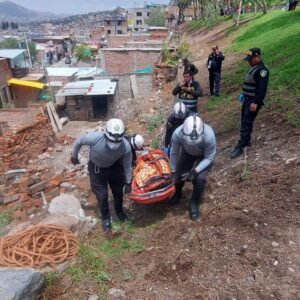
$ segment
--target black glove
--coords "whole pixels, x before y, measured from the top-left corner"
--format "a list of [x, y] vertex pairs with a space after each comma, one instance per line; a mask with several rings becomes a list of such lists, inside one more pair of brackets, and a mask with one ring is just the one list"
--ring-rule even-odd
[[180, 176], [180, 180], [183, 181], [193, 181], [198, 175], [198, 171], [197, 173], [195, 169], [193, 169], [188, 172], [184, 173]]
[[124, 193], [126, 194], [131, 193], [131, 183], [127, 183], [125, 184]]
[[71, 163], [74, 165], [80, 164], [80, 162], [78, 158], [72, 157], [71, 158]]

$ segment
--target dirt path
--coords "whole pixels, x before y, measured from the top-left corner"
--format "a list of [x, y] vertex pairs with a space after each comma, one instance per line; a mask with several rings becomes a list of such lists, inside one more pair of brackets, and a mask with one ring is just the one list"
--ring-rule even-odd
[[[136, 274], [136, 280], [122, 285], [131, 299], [300, 299], [300, 262], [299, 258], [300, 248], [299, 196], [300, 192], [299, 179], [299, 137], [296, 130], [285, 127], [275, 113], [262, 112], [255, 125], [252, 149], [249, 149], [246, 168], [244, 158], [229, 160], [229, 150], [238, 137], [238, 129], [218, 137], [218, 156], [209, 181], [202, 207], [202, 217], [199, 223], [192, 222], [188, 219], [187, 208], [191, 187], [187, 186], [184, 193], [185, 198], [178, 207], [169, 207], [162, 205], [140, 209], [135, 223], [142, 228], [152, 223], [156, 227], [147, 238], [148, 250], [134, 259], [126, 261], [130, 270]], [[207, 70], [205, 64], [212, 45], [217, 44], [222, 50], [231, 40], [224, 35], [224, 23], [205, 33], [192, 33], [188, 38], [193, 47], [195, 63], [199, 69], [198, 78], [206, 94], [208, 90]], [[210, 99], [205, 96], [201, 98], [200, 111], [204, 120], [209, 120], [212, 126], [220, 127], [219, 110], [216, 115], [204, 111], [204, 105]], [[224, 65], [224, 73], [235, 58], [227, 56]], [[239, 113], [239, 109], [235, 103], [231, 109]]]
[[[212, 112], [205, 111], [205, 102], [210, 101], [208, 96], [203, 96], [199, 106], [202, 118], [217, 129], [218, 151], [217, 158], [209, 179], [201, 208], [201, 220], [196, 222], [189, 221], [187, 209], [192, 187], [188, 184], [184, 190], [184, 198], [178, 206], [172, 207], [164, 203], [144, 207], [132, 204], [127, 198], [125, 204], [135, 221], [135, 231], [126, 233], [144, 241], [145, 252], [134, 255], [129, 252], [107, 263], [106, 270], [111, 278], [110, 286], [124, 289], [129, 299], [292, 299], [300, 299], [300, 225], [299, 212], [300, 206], [299, 131], [286, 127], [276, 113], [263, 109], [255, 124], [252, 147], [248, 149], [247, 166], [244, 157], [233, 160], [229, 160], [230, 149], [238, 137], [238, 126], [224, 133], [222, 115], [225, 109], [230, 110], [239, 116], [239, 105], [233, 102], [231, 107], [224, 107]], [[194, 32], [189, 34], [189, 39], [193, 47], [194, 61], [199, 69], [199, 74], [196, 79], [200, 81], [206, 95], [208, 91], [208, 76], [205, 64], [212, 45], [218, 44], [222, 50], [231, 40], [224, 35], [224, 23], [207, 32]], [[84, 282], [66, 295], [54, 299], [70, 299], [69, 295], [78, 295], [80, 290], [92, 290], [88, 283]], [[223, 68], [224, 72], [236, 58], [227, 56]], [[130, 279], [124, 279], [124, 270], [131, 275]], [[86, 299], [79, 296], [75, 296], [71, 299]]]

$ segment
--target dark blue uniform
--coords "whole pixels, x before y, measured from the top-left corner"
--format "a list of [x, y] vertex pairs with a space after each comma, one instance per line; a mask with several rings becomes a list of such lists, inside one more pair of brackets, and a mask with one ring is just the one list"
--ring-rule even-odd
[[[241, 114], [241, 122], [240, 139], [238, 145], [242, 148], [250, 145], [251, 139], [251, 135], [254, 121], [259, 111], [264, 104], [264, 100], [267, 90], [269, 79], [269, 71], [262, 61], [260, 64], [254, 66], [247, 72], [243, 86], [243, 90], [244, 100], [242, 105]], [[253, 103], [257, 104], [257, 108], [255, 112], [250, 112], [250, 105]]]

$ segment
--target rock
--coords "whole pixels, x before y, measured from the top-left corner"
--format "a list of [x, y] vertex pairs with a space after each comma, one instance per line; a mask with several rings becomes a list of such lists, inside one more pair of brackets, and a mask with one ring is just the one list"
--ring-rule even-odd
[[286, 165], [292, 164], [290, 163], [296, 162], [298, 158], [296, 157], [288, 159], [285, 161]]
[[49, 224], [61, 226], [66, 228], [70, 230], [75, 233], [78, 231], [80, 223], [80, 221], [77, 217], [63, 213], [56, 213], [49, 216], [48, 216], [39, 223], [42, 224]]
[[9, 231], [7, 235], [12, 235], [27, 229], [31, 226], [32, 226], [31, 222], [27, 221], [25, 222], [23, 222], [15, 226]]
[[44, 277], [42, 273], [38, 271], [31, 268], [0, 268], [0, 300], [30, 300], [35, 299], [43, 287], [44, 283]]
[[272, 247], [277, 248], [275, 247], [279, 247], [279, 243], [278, 243], [274, 241], [272, 243]]
[[288, 270], [289, 272], [294, 273], [295, 271], [295, 269], [291, 267], [289, 267]]
[[46, 182], [45, 181], [41, 181], [41, 182], [31, 185], [28, 189], [29, 189], [30, 194], [34, 194], [43, 190], [43, 188], [44, 190], [46, 186]]
[[26, 173], [28, 171], [25, 169], [12, 169], [14, 170], [10, 170], [5, 173], [5, 176], [8, 178], [14, 177], [14, 176]]
[[88, 299], [89, 300], [99, 300], [99, 296], [98, 296], [94, 294], [95, 295], [90, 295]]
[[0, 196], [0, 203], [2, 203], [7, 204], [18, 200], [20, 196], [18, 195], [20, 194], [11, 194], [13, 195], [8, 195]]
[[273, 264], [274, 266], [278, 266], [278, 261], [276, 259]]
[[63, 193], [59, 196], [54, 198], [51, 202], [49, 206], [48, 212], [51, 214], [62, 213], [73, 216], [79, 219], [80, 219], [80, 217], [84, 215], [84, 213], [81, 207], [79, 199], [71, 195], [65, 194]]
[[107, 299], [110, 300], [127, 299], [126, 293], [123, 289], [111, 288], [108, 292], [108, 294]]

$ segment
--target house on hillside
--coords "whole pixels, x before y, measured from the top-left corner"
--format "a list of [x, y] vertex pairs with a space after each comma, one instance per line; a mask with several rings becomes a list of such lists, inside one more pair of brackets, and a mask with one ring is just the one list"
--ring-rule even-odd
[[60, 105], [65, 105], [70, 118], [72, 120], [93, 121], [105, 118], [105, 119], [113, 113], [113, 107], [116, 97], [116, 91], [117, 83], [115, 80], [105, 79], [100, 80], [92, 80], [72, 82], [67, 84], [56, 93], [56, 103]]

